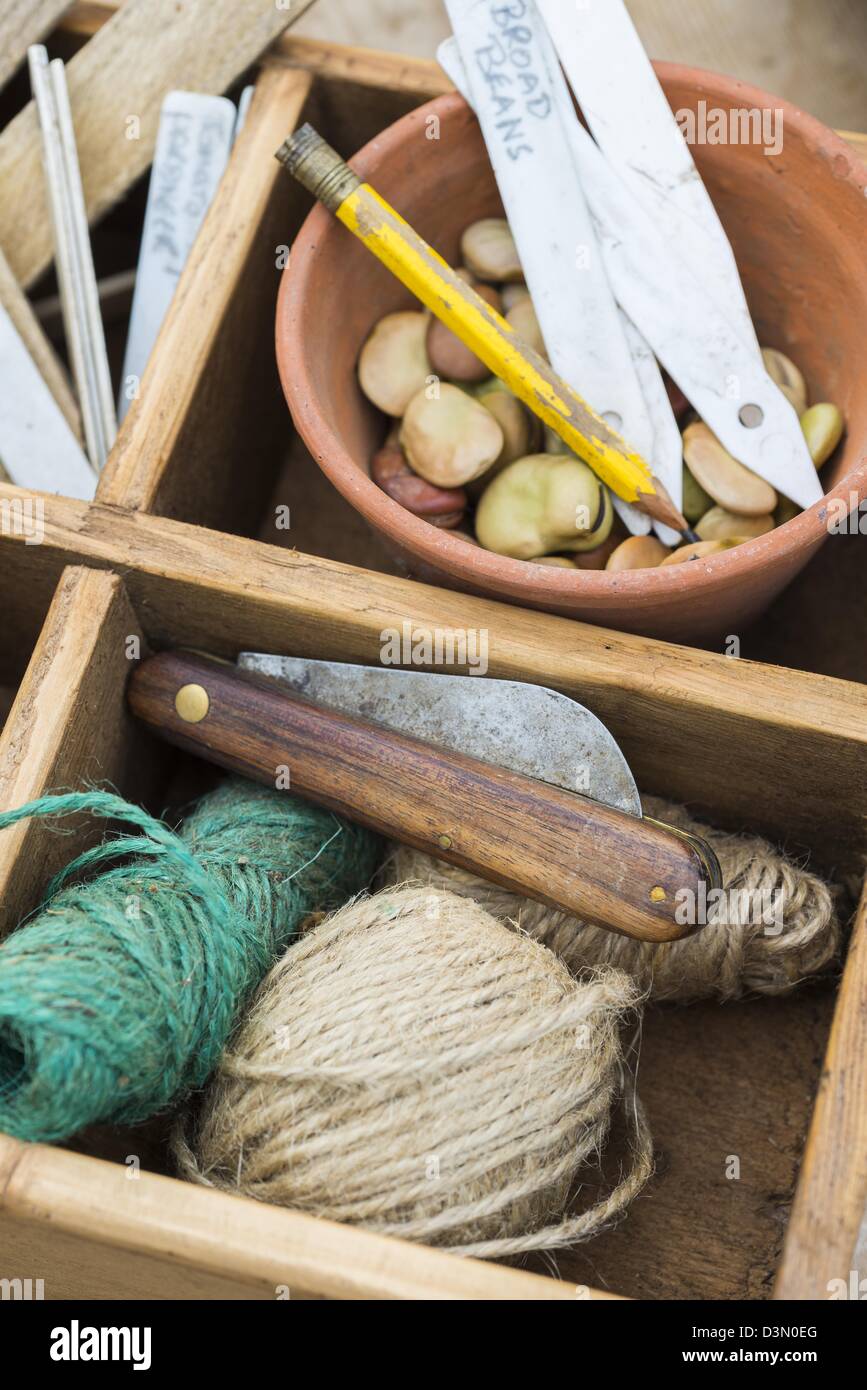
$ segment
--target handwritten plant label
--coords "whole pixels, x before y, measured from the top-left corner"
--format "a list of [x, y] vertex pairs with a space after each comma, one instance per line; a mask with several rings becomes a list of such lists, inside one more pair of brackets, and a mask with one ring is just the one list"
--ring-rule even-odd
[[[444, 0], [453, 27], [455, 48], [447, 41], [438, 51], [439, 60], [477, 115], [551, 364], [557, 372], [646, 458], [653, 456], [653, 429], [617, 305], [613, 296], [573, 152], [569, 122], [577, 123], [566, 83], [534, 0]], [[617, 499], [615, 503], [632, 531], [648, 531], [649, 519]]]
[[551, 119], [553, 107], [536, 35], [532, 23], [532, 12], [528, 0], [513, 0], [513, 3], [481, 3], [472, 7], [485, 17], [488, 29], [486, 40], [472, 51], [471, 67], [474, 90], [477, 82], [487, 91], [486, 105], [492, 115], [491, 128], [496, 132], [509, 159], [516, 161], [533, 154], [537, 147], [537, 125]]
[[173, 90], [163, 102], [151, 176], [123, 370], [118, 415], [122, 418], [134, 397], [180, 275], [217, 188], [231, 150], [237, 114], [233, 103], [225, 98]]

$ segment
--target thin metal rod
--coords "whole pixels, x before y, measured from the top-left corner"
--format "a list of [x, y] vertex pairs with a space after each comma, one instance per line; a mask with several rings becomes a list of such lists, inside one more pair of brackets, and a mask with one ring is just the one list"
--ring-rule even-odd
[[69, 223], [64, 207], [64, 181], [60, 162], [59, 137], [52, 93], [48, 75], [48, 55], [43, 45], [32, 45], [28, 50], [28, 63], [32, 90], [41, 130], [43, 150], [43, 165], [55, 247], [55, 263], [64, 322], [64, 330], [81, 411], [86, 448], [91, 464], [95, 466], [101, 433], [98, 421], [94, 415], [92, 394], [88, 386], [87, 354], [75, 310], [76, 298], [74, 287], [75, 265], [69, 240]]
[[117, 435], [117, 420], [97, 282], [92, 252], [87, 214], [64, 64], [61, 59], [54, 59], [49, 67], [58, 118], [63, 162], [67, 185], [73, 247], [77, 258], [86, 325], [87, 342], [92, 361], [92, 374], [102, 426], [105, 457], [96, 465], [101, 469]]
[[87, 452], [92, 466], [98, 473], [105, 463], [117, 430], [106, 349], [67, 89], [62, 64], [49, 62], [43, 45], [33, 45], [28, 51], [30, 77], [42, 135], [44, 168], [55, 243], [56, 268], [66, 337], [81, 408]]

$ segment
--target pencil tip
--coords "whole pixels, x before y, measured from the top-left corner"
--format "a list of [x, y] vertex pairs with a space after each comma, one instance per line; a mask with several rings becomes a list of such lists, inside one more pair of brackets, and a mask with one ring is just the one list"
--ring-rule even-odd
[[687, 532], [689, 528], [686, 519], [675, 506], [667, 491], [655, 475], [652, 480], [656, 492], [652, 493], [641, 492], [636, 500], [635, 505], [654, 519], [680, 532]]

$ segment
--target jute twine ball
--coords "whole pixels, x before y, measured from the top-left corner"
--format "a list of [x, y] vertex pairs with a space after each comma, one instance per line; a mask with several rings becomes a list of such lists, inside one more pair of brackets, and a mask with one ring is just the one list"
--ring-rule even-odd
[[375, 1231], [482, 1257], [503, 1257], [583, 1240], [622, 1214], [651, 1171], [651, 1144], [642, 1113], [630, 1089], [627, 1099], [634, 1126], [634, 1153], [628, 1173], [606, 1199], [577, 1215], [569, 1208], [575, 1178], [604, 1145], [613, 1103], [625, 1084], [619, 1027], [640, 999], [634, 982], [620, 971], [605, 968], [577, 981], [547, 949], [499, 923], [472, 901], [444, 892], [405, 886], [352, 903], [314, 928], [272, 968], [220, 1063], [195, 1119], [182, 1118], [174, 1138], [179, 1171], [200, 1183]]
[[[658, 798], [644, 797], [645, 814], [708, 839], [717, 853], [722, 871], [724, 897], [715, 905], [709, 904], [708, 923], [689, 938], [657, 945], [635, 940], [589, 924], [405, 846], [395, 846], [381, 874], [385, 883], [414, 881], [471, 898], [502, 922], [512, 922], [551, 949], [572, 971], [598, 966], [615, 966], [629, 973], [655, 1000], [685, 1002], [714, 997], [726, 1001], [752, 993], [778, 996], [834, 962], [840, 947], [840, 926], [829, 887], [820, 879], [795, 864], [760, 837], [726, 834], [694, 820], [684, 808]], [[774, 906], [770, 920], [762, 920], [766, 904]]]

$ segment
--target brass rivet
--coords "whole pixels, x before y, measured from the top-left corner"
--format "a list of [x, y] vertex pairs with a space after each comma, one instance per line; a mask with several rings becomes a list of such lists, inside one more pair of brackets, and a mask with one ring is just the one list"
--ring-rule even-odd
[[443, 833], [438, 836], [438, 843], [441, 849], [446, 850], [450, 849], [452, 846], [452, 840], [450, 836]]
[[660, 886], [654, 886], [650, 892], [650, 897], [653, 902], [663, 902], [666, 898], [666, 893], [664, 888]]
[[210, 701], [207, 691], [199, 684], [187, 684], [178, 690], [175, 697], [175, 708], [181, 719], [190, 723], [197, 723], [204, 719], [208, 713]]

